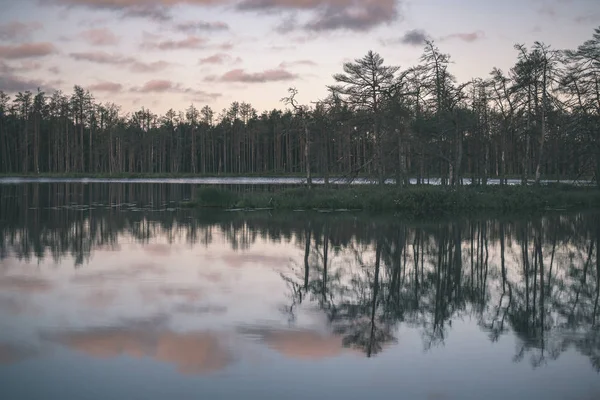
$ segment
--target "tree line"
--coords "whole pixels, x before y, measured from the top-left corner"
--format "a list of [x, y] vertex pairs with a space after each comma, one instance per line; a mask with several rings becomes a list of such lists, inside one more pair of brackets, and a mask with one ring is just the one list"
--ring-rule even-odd
[[494, 68], [488, 77], [459, 84], [452, 73], [450, 55], [443, 53], [432, 41], [427, 41], [418, 66], [406, 69], [387, 65], [378, 53], [370, 51], [363, 57], [343, 65], [343, 72], [334, 75], [326, 98], [307, 104], [300, 104], [297, 99], [298, 90], [292, 87], [282, 101], [288, 108], [259, 113], [247, 102], [235, 102], [219, 113], [206, 106], [200, 109], [193, 105], [183, 112], [169, 111], [160, 116], [145, 108], [126, 114], [114, 103], [97, 103], [91, 93], [78, 85], [70, 95], [58, 91], [48, 95], [42, 91], [17, 93], [13, 100], [0, 90], [0, 173], [115, 174], [126, 173], [202, 174], [304, 174], [310, 185], [313, 175], [324, 177], [327, 184], [330, 176], [369, 176], [381, 183], [393, 177], [398, 185], [407, 185], [412, 176], [419, 184], [429, 177], [442, 177], [442, 184], [459, 185], [465, 177], [484, 185], [489, 178], [499, 178], [502, 185], [510, 177], [539, 183], [543, 176], [557, 178], [600, 178], [600, 28], [596, 28], [591, 38], [573, 50], [557, 50], [537, 41], [530, 47], [515, 45], [516, 60], [509, 72]]

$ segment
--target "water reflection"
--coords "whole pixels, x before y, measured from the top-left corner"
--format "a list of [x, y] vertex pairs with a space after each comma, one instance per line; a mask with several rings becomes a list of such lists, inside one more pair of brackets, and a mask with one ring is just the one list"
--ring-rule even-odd
[[[54, 185], [1, 186], [0, 263], [0, 364], [15, 365], [44, 357], [48, 349], [62, 348], [94, 359], [120, 361], [123, 357], [170, 366], [183, 375], [231, 374], [248, 364], [278, 363], [278, 357], [305, 362], [344, 359], [350, 365], [355, 362], [370, 363], [402, 349], [419, 347], [423, 352], [410, 360], [432, 356], [443, 347], [456, 348], [458, 339], [474, 343], [484, 337], [490, 349], [509, 347], [491, 360], [478, 360], [480, 366], [507, 361], [539, 372], [552, 363], [574, 374], [572, 357], [585, 358], [588, 371], [600, 372], [600, 257], [600, 213], [556, 215], [526, 219], [462, 219], [429, 223], [410, 223], [388, 216], [246, 213], [201, 214], [175, 208], [176, 201], [189, 195], [176, 186]], [[600, 387], [586, 381], [595, 391]], [[583, 380], [581, 368], [576, 379]]]

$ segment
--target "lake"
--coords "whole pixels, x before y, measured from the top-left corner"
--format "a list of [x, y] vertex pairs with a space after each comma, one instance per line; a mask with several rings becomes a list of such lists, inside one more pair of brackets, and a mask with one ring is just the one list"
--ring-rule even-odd
[[589, 400], [600, 398], [600, 213], [555, 213], [529, 219], [502, 217], [407, 221], [390, 214], [294, 212], [223, 212], [179, 209], [179, 202], [192, 198], [196, 185], [172, 183], [31, 182], [13, 181], [0, 184], [0, 399], [283, 399], [566, 399]]

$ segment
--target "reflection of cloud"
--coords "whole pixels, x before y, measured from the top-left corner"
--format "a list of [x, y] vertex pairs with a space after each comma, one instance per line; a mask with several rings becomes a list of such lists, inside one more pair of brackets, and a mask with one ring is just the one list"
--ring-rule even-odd
[[145, 287], [140, 289], [143, 297], [148, 301], [155, 301], [165, 297], [177, 298], [178, 297], [182, 298], [188, 301], [198, 301], [204, 295], [201, 289], [197, 287], [181, 287], [173, 285], [162, 285], [164, 286]]
[[24, 276], [4, 276], [0, 278], [0, 290], [11, 290], [23, 292], [43, 292], [51, 289], [51, 284], [47, 281], [39, 278]]
[[35, 353], [31, 350], [16, 346], [10, 344], [0, 343], [0, 364], [10, 364], [22, 361], [35, 355]]
[[112, 290], [95, 290], [86, 295], [84, 300], [86, 304], [94, 308], [104, 308], [108, 306], [113, 303], [116, 297], [116, 291]]
[[276, 256], [260, 254], [242, 253], [230, 253], [223, 256], [222, 259], [228, 266], [235, 267], [243, 265], [245, 263], [252, 263], [261, 264], [265, 266], [269, 266], [276, 267], [287, 265], [289, 262], [289, 257], [281, 256]]
[[0, 295], [0, 310], [7, 313], [11, 315], [18, 315], [22, 314], [26, 312], [37, 311], [33, 304], [27, 301], [23, 298], [18, 298], [11, 296]]
[[71, 282], [83, 284], [96, 284], [109, 281], [122, 280], [126, 278], [134, 278], [146, 274], [161, 274], [165, 273], [165, 269], [153, 263], [139, 263], [128, 267], [124, 267], [120, 269], [109, 270], [92, 272], [93, 273], [83, 273], [76, 275], [71, 278]]
[[131, 327], [105, 328], [79, 332], [66, 332], [53, 335], [50, 340], [60, 343], [72, 349], [86, 354], [93, 357], [104, 358], [110, 358], [125, 355], [133, 357], [148, 357], [157, 361], [175, 365], [179, 372], [187, 374], [198, 374], [214, 372], [222, 369], [229, 365], [233, 360], [231, 353], [221, 343], [216, 334], [208, 332], [198, 332], [180, 333], [167, 330], [157, 330], [149, 326], [144, 329], [140, 327]]
[[167, 256], [171, 254], [171, 246], [167, 244], [164, 244], [156, 243], [154, 244], [149, 244], [144, 246], [144, 250], [148, 253], [154, 256]]
[[180, 304], [174, 307], [173, 311], [186, 314], [204, 314], [219, 315], [227, 313], [227, 307], [223, 306], [212, 306], [214, 305], [197, 306], [185, 303], [184, 304]]
[[291, 358], [308, 359], [312, 360], [339, 356], [345, 349], [340, 336], [326, 335], [317, 332], [306, 330], [282, 330], [263, 328], [251, 329], [242, 329], [242, 333], [259, 337], [267, 345], [281, 354]]

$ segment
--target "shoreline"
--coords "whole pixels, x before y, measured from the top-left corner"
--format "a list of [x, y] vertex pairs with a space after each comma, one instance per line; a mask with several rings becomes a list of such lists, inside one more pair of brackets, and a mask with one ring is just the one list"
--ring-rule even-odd
[[257, 192], [237, 193], [224, 189], [208, 187], [198, 189], [194, 200], [181, 205], [186, 207], [204, 209], [210, 208], [234, 211], [248, 211], [264, 209], [297, 211], [302, 210], [320, 210], [392, 212], [417, 216], [430, 214], [443, 215], [455, 213], [465, 214], [481, 212], [528, 212], [567, 211], [591, 209], [600, 209], [600, 190], [594, 187], [586, 188], [568, 185], [522, 186], [488, 186], [452, 188], [439, 186], [417, 186], [401, 189], [395, 186], [361, 186], [330, 188], [320, 187], [309, 190], [305, 188], [286, 188], [271, 192]]

